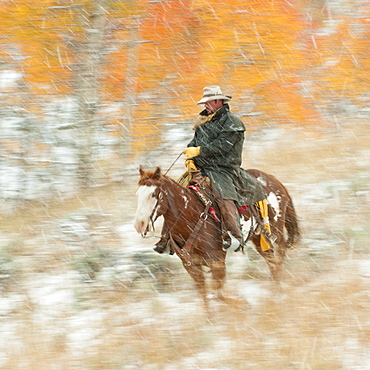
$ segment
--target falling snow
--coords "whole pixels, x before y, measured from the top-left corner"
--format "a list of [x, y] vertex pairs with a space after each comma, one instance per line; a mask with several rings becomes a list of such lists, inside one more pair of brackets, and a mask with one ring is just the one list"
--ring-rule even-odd
[[[122, 103], [123, 95], [104, 107], [89, 121], [89, 114], [97, 109], [97, 78], [87, 70], [98, 66], [104, 53], [116, 52], [127, 39], [107, 45], [103, 53], [90, 53], [81, 82], [80, 94], [62, 95], [53, 81], [54, 97], [36, 106], [27, 103], [25, 73], [12, 68], [27, 58], [7, 33], [1, 35], [10, 40], [1, 54], [0, 89], [4, 102], [0, 116], [1, 146], [0, 169], [0, 369], [54, 370], [183, 369], [221, 370], [248, 369], [370, 369], [369, 325], [370, 273], [370, 155], [369, 96], [366, 90], [354, 99], [343, 99], [342, 93], [366, 82], [366, 52], [357, 41], [367, 39], [367, 20], [351, 24], [349, 15], [356, 9], [368, 14], [366, 1], [330, 1], [310, 2], [302, 23], [310, 24], [311, 30], [296, 36], [289, 46], [283, 39], [271, 44], [275, 29], [265, 30], [256, 22], [277, 7], [293, 9], [294, 2], [263, 2], [245, 11], [237, 1], [233, 17], [252, 17], [254, 23], [225, 27], [219, 10], [204, 1], [193, 1], [191, 8], [191, 27], [182, 26], [190, 36], [194, 51], [183, 40], [175, 39], [178, 52], [161, 65], [160, 33], [153, 32], [159, 39], [141, 40], [138, 24], [147, 20], [134, 15], [135, 22], [109, 22], [110, 32], [132, 31], [129, 48], [131, 52], [124, 84], [111, 69], [107, 80], [124, 86], [129, 97]], [[288, 189], [298, 213], [303, 239], [288, 252], [280, 291], [271, 283], [267, 264], [249, 243], [244, 253], [235, 253], [237, 242], [228, 250], [226, 294], [237, 299], [234, 304], [227, 305], [209, 294], [211, 311], [207, 314], [189, 276], [176, 256], [155, 254], [153, 247], [159, 238], [163, 221], [160, 217], [145, 238], [134, 229], [135, 214], [142, 190], [138, 190], [139, 168], [154, 169], [158, 166], [173, 179], [178, 179], [185, 170], [182, 152], [193, 135], [191, 112], [182, 117], [182, 111], [174, 102], [194, 105], [194, 98], [183, 83], [201, 53], [207, 54], [214, 69], [208, 73], [204, 60], [196, 65], [211, 80], [226, 81], [231, 74], [240, 84], [239, 67], [255, 71], [248, 82], [255, 84], [255, 90], [236, 91], [230, 108], [245, 121], [247, 128], [243, 159], [244, 168], [256, 168], [276, 176]], [[161, 70], [180, 59], [184, 62], [176, 75], [170, 70], [153, 90], [134, 95], [133, 91], [143, 78], [136, 45], [143, 45], [154, 53], [143, 58], [151, 75], [156, 72], [150, 58], [157, 58]], [[235, 49], [209, 39], [197, 40], [196, 30], [209, 26], [235, 39]], [[313, 54], [304, 56], [313, 69], [296, 71], [287, 58], [291, 48], [310, 50]], [[45, 41], [45, 51], [49, 58], [54, 55], [63, 71], [75, 66], [59, 46], [53, 52]], [[143, 113], [145, 132], [132, 126], [131, 108], [140, 104], [154, 109]], [[290, 77], [299, 94], [290, 99], [294, 104], [268, 102], [274, 107], [262, 111], [269, 99], [289, 92]], [[323, 38], [343, 35], [347, 30], [352, 44], [344, 42], [337, 48], [320, 50]], [[170, 22], [164, 18], [149, 27], [164, 27], [169, 37], [177, 36], [176, 18]], [[221, 55], [222, 49], [235, 55], [221, 68], [210, 49]], [[310, 110], [294, 111], [301, 97], [315, 108], [315, 115], [305, 116]], [[81, 187], [81, 168], [94, 174], [85, 188]], [[148, 6], [161, 7], [169, 12], [171, 1], [151, 1]], [[81, 8], [77, 5], [49, 6], [48, 12]], [[268, 200], [279, 216], [279, 197], [269, 196]], [[287, 112], [308, 120], [308, 124], [296, 124]], [[103, 117], [118, 117], [113, 124], [96, 124]], [[32, 29], [47, 29], [46, 19], [37, 26], [30, 17]], [[78, 118], [78, 103], [85, 106], [87, 115]], [[88, 28], [87, 35], [99, 37], [98, 28]], [[243, 46], [246, 29], [254, 41]], [[68, 45], [74, 31], [72, 26], [64, 36]], [[126, 8], [113, 1], [116, 10], [127, 13]], [[37, 88], [48, 91], [48, 87], [37, 81]], [[247, 221], [242, 227], [246, 234], [251, 226]], [[347, 29], [338, 14], [346, 15]], [[343, 80], [335, 81], [332, 72], [336, 72]], [[277, 79], [284, 80], [284, 85], [275, 86]], [[81, 165], [82, 156], [91, 166]], [[327, 79], [337, 87], [332, 91]], [[52, 67], [48, 58], [43, 64]], [[168, 98], [168, 91], [177, 98]]]

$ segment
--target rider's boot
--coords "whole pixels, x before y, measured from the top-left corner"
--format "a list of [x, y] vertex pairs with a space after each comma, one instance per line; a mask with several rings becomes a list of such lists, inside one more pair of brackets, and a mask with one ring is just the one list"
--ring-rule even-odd
[[[238, 248], [243, 248], [245, 241], [244, 241], [238, 216], [236, 206], [233, 200], [229, 199], [223, 199], [218, 202], [224, 223], [227, 230], [238, 240], [240, 244]], [[223, 249], [226, 250], [231, 246], [231, 240], [227, 243], [223, 243]]]

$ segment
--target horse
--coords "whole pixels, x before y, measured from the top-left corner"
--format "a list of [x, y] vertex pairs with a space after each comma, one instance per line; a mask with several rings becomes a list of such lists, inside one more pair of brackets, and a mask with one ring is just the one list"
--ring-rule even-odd
[[[180, 258], [185, 269], [193, 279], [207, 311], [209, 307], [207, 286], [206, 288], [205, 268], [209, 268], [212, 278], [212, 288], [216, 294], [216, 298], [227, 303], [232, 301], [224, 295], [223, 290], [226, 274], [226, 267], [225, 260], [227, 252], [223, 248], [223, 231], [218, 218], [213, 216], [209, 211], [213, 206], [211, 201], [202, 201], [197, 193], [193, 190], [180, 184], [162, 173], [159, 167], [152, 171], [145, 171], [140, 167], [139, 187], [137, 193], [137, 208], [134, 222], [134, 226], [137, 232], [145, 235], [157, 218], [162, 215], [169, 231], [170, 244], [176, 254]], [[292, 247], [299, 238], [299, 228], [297, 215], [292, 200], [285, 186], [273, 176], [256, 169], [246, 170], [261, 183], [268, 198], [268, 214], [271, 232], [269, 240], [270, 249], [261, 248], [261, 231], [263, 227], [260, 223], [254, 222], [258, 217], [247, 208], [241, 213], [241, 217], [250, 224], [248, 239], [253, 243], [257, 251], [266, 260], [273, 281], [279, 283], [283, 264], [287, 250]]]

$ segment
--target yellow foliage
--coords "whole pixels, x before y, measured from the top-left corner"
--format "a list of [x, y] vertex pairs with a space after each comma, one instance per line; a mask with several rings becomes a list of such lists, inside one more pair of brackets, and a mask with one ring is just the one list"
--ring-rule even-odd
[[[104, 34], [103, 64], [97, 73], [101, 81], [100, 95], [106, 105], [119, 101], [127, 102], [134, 96], [134, 105], [130, 108], [132, 136], [136, 148], [143, 150], [151, 145], [149, 140], [158, 139], [166, 112], [171, 107], [185, 120], [190, 120], [202, 108], [196, 105], [205, 85], [220, 84], [225, 92], [233, 94], [236, 109], [246, 103], [242, 98], [248, 94], [255, 111], [261, 113], [260, 117], [250, 120], [262, 125], [267, 118], [270, 122], [304, 124], [317, 121], [316, 102], [320, 105], [330, 97], [357, 99], [368, 92], [370, 61], [368, 50], [370, 46], [370, 28], [366, 6], [359, 3], [353, 6], [354, 17], [339, 8], [329, 11], [329, 6], [322, 7], [320, 2], [301, 0], [290, 2], [283, 0], [224, 0], [169, 0], [165, 1], [133, 0], [128, 1], [108, 0], [105, 4], [106, 27]], [[33, 98], [42, 100], [47, 95], [72, 95], [76, 68], [90, 30], [94, 3], [88, 0], [69, 1], [43, 0], [1, 1], [0, 58], [4, 64], [22, 72], [25, 85]], [[104, 122], [121, 122], [121, 115], [117, 111]], [[327, 22], [331, 16], [336, 22]]]

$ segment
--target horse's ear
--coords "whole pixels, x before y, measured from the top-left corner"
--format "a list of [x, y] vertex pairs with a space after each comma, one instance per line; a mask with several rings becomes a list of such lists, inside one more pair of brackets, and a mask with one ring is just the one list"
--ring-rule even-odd
[[153, 178], [158, 179], [159, 179], [161, 175], [161, 171], [160, 167], [157, 167], [153, 175]]
[[140, 165], [139, 170], [140, 175], [143, 176], [144, 172], [142, 165]]

